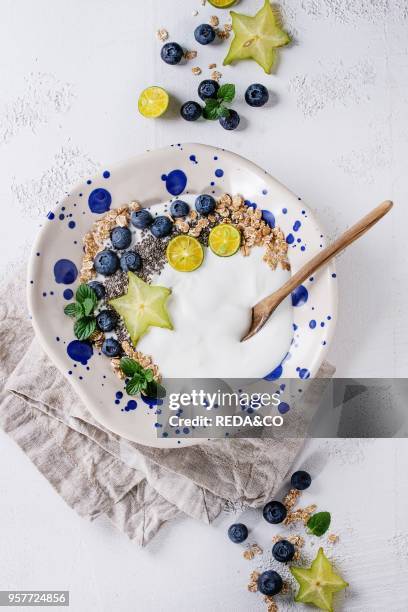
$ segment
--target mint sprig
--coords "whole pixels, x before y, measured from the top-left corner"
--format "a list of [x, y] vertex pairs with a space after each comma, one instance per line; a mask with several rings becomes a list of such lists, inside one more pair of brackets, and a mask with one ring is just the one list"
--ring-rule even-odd
[[218, 90], [216, 98], [208, 98], [205, 102], [205, 107], [203, 111], [203, 117], [208, 120], [216, 120], [222, 117], [228, 118], [230, 111], [226, 105], [230, 103], [234, 100], [236, 91], [234, 84], [224, 84]]
[[330, 525], [331, 521], [331, 516], [329, 512], [320, 512], [315, 514], [310, 517], [307, 523], [308, 528], [310, 533], [319, 537], [323, 535], [328, 529]]
[[149, 368], [144, 368], [136, 361], [128, 357], [122, 357], [120, 365], [122, 371], [129, 380], [126, 385], [126, 391], [131, 397], [140, 393], [148, 397], [163, 397], [165, 394], [165, 389], [158, 383], [154, 380], [153, 371]]
[[94, 290], [86, 284], [81, 284], [76, 291], [75, 299], [76, 301], [67, 305], [64, 309], [64, 313], [68, 316], [75, 319], [74, 332], [76, 338], [82, 341], [87, 339], [93, 334], [96, 329], [96, 320], [93, 315], [98, 299]]

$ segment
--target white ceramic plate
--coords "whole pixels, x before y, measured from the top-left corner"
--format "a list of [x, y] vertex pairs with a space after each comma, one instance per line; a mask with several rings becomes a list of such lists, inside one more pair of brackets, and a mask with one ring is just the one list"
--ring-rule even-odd
[[[213, 193], [218, 196], [224, 193], [241, 194], [253, 205], [269, 212], [268, 221], [280, 226], [287, 237], [292, 273], [296, 272], [305, 262], [325, 246], [324, 232], [315, 216], [302, 200], [253, 163], [233, 153], [200, 144], [181, 144], [146, 153], [107, 170], [96, 177], [87, 178], [68, 195], [54, 211], [50, 212], [33, 248], [28, 271], [28, 299], [34, 327], [39, 339], [48, 355], [73, 386], [91, 413], [104, 427], [125, 438], [146, 445], [168, 447], [199, 443], [198, 439], [158, 437], [155, 411], [139, 400], [137, 409], [127, 410], [129, 398], [117, 399], [116, 393], [124, 388], [111, 370], [108, 360], [80, 343], [73, 344], [72, 321], [62, 313], [78, 283], [77, 276], [82, 257], [82, 239], [96, 221], [109, 207], [113, 208], [136, 199], [146, 206], [167, 202], [176, 195], [186, 194]], [[293, 338], [287, 349], [285, 357], [276, 362], [271, 352], [271, 362], [265, 377], [270, 381], [282, 378], [306, 378], [316, 376], [333, 335], [337, 311], [337, 285], [334, 264], [330, 264], [298, 289], [292, 297], [293, 319]], [[98, 188], [101, 198], [89, 197]]]

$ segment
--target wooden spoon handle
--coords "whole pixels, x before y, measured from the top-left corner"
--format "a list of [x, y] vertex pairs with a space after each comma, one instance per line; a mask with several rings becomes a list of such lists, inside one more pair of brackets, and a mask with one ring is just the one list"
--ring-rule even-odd
[[262, 300], [266, 307], [276, 308], [281, 302], [310, 276], [329, 261], [340, 252], [359, 238], [381, 219], [392, 208], [393, 203], [387, 200], [375, 208], [358, 222], [346, 231], [336, 240], [306, 263], [297, 273], [278, 290], [273, 294]]

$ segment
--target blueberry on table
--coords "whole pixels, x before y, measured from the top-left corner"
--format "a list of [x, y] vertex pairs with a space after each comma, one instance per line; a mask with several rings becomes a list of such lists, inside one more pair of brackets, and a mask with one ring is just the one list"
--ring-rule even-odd
[[91, 287], [95, 293], [97, 297], [98, 300], [102, 300], [105, 296], [105, 288], [103, 284], [97, 281], [92, 281], [88, 283], [89, 287]]
[[110, 310], [103, 310], [97, 315], [96, 319], [97, 325], [100, 330], [104, 332], [109, 332], [114, 330], [117, 324], [118, 320], [118, 316], [114, 311]]
[[198, 88], [198, 94], [201, 99], [204, 100], [211, 98], [216, 98], [218, 91], [220, 87], [218, 82], [214, 80], [208, 79], [207, 80], [203, 80], [200, 84]]
[[292, 487], [298, 490], [302, 491], [310, 487], [312, 480], [310, 474], [305, 471], [301, 470], [294, 473], [291, 478], [291, 483]]
[[259, 576], [258, 581], [258, 590], [263, 594], [268, 596], [272, 596], [277, 594], [281, 591], [283, 586], [283, 582], [281, 576], [277, 572], [272, 570], [269, 570], [264, 572]]
[[272, 554], [275, 559], [280, 562], [288, 562], [292, 560], [294, 556], [295, 552], [295, 548], [293, 544], [286, 540], [280, 540], [274, 544], [272, 550]]
[[184, 54], [182, 47], [177, 43], [173, 42], [169, 42], [164, 45], [161, 50], [161, 57], [165, 63], [171, 65], [175, 65], [179, 64]]
[[186, 202], [179, 200], [175, 200], [171, 205], [170, 213], [173, 218], [181, 218], [185, 217], [189, 214], [190, 208], [190, 207]]
[[245, 95], [245, 99], [248, 105], [255, 107], [262, 107], [268, 102], [269, 98], [269, 93], [267, 89], [263, 84], [256, 83], [249, 86], [246, 91]]
[[202, 107], [197, 102], [193, 101], [188, 101], [182, 105], [181, 110], [180, 108], [180, 113], [183, 119], [187, 121], [196, 121], [201, 117], [202, 113]]
[[140, 270], [142, 266], [142, 260], [139, 254], [133, 251], [128, 251], [123, 253], [121, 257], [120, 262], [121, 269], [125, 272], [131, 271], [132, 272], [136, 272]]
[[225, 129], [230, 131], [235, 129], [239, 126], [240, 122], [240, 117], [238, 113], [234, 110], [229, 110], [229, 115], [226, 117], [221, 117], [219, 120], [220, 125]]
[[115, 227], [111, 233], [111, 239], [112, 245], [115, 249], [122, 250], [127, 248], [130, 246], [132, 239], [132, 235], [130, 231], [127, 227]]
[[164, 216], [158, 216], [154, 221], [150, 228], [152, 234], [157, 238], [162, 238], [168, 236], [171, 232], [173, 228], [173, 223], [168, 217]]
[[111, 276], [118, 270], [119, 266], [119, 259], [116, 253], [110, 249], [106, 249], [97, 254], [94, 260], [94, 267], [96, 272], [105, 276]]
[[215, 40], [216, 33], [214, 29], [211, 25], [207, 24], [201, 24], [195, 29], [194, 34], [195, 38], [198, 43], [202, 45], [206, 45], [211, 43]]
[[263, 516], [266, 521], [272, 524], [277, 524], [283, 522], [287, 515], [287, 510], [285, 506], [281, 502], [277, 501], [271, 501], [264, 506], [263, 511]]
[[131, 222], [133, 226], [140, 230], [148, 228], [153, 222], [153, 217], [150, 212], [146, 209], [140, 209], [142, 210], [132, 212], [131, 217]]
[[248, 535], [248, 530], [245, 525], [241, 523], [237, 523], [230, 526], [228, 530], [228, 536], [232, 542], [237, 543], [241, 543], [247, 539]]
[[121, 353], [121, 345], [116, 339], [112, 338], [107, 338], [104, 342], [102, 346], [102, 353], [108, 357], [111, 358], [118, 357]]
[[204, 194], [199, 196], [198, 196], [195, 202], [195, 206], [198, 213], [204, 216], [211, 214], [215, 210], [216, 206], [216, 200], [210, 195]]

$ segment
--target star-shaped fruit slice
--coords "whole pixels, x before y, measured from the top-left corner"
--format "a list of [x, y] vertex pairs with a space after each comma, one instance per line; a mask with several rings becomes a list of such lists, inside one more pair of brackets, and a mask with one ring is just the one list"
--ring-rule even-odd
[[302, 603], [313, 604], [318, 608], [329, 612], [333, 612], [333, 594], [338, 592], [347, 587], [349, 585], [340, 576], [335, 573], [331, 564], [324, 553], [323, 548], [319, 548], [318, 553], [310, 568], [291, 567], [290, 571], [300, 586], [299, 590], [295, 598], [295, 602]]
[[129, 281], [127, 294], [112, 300], [109, 303], [123, 319], [126, 328], [130, 336], [133, 345], [135, 346], [139, 340], [148, 330], [152, 326], [169, 329], [173, 328], [166, 306], [167, 300], [171, 293], [171, 290], [165, 287], [150, 285], [145, 282], [132, 272], [128, 272], [128, 277]]
[[263, 68], [266, 73], [270, 74], [276, 59], [277, 53], [276, 48], [283, 46], [289, 43], [291, 39], [288, 34], [281, 29], [278, 16], [274, 12], [269, 0], [265, 0], [263, 8], [254, 16], [250, 16], [231, 11], [232, 21], [232, 28], [235, 35], [230, 47], [228, 54], [224, 60], [224, 65], [228, 65], [236, 61], [247, 59], [253, 59]]

